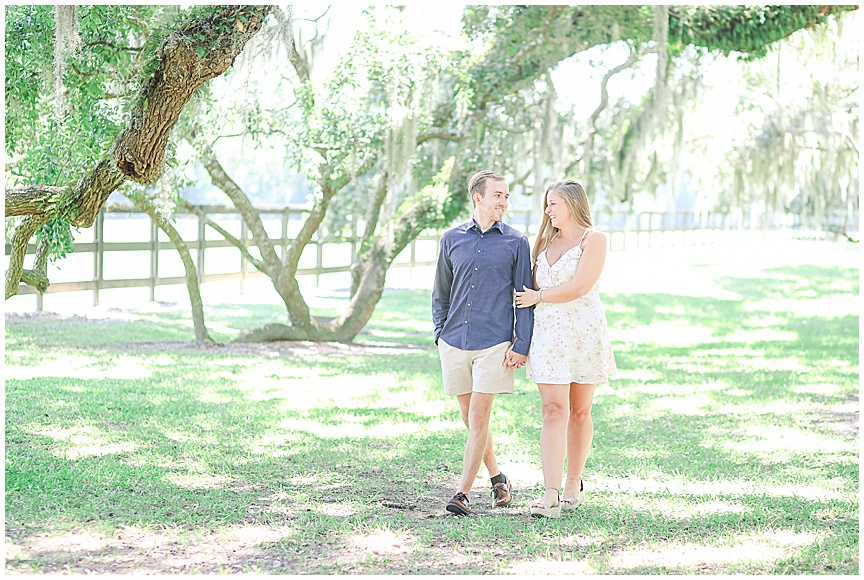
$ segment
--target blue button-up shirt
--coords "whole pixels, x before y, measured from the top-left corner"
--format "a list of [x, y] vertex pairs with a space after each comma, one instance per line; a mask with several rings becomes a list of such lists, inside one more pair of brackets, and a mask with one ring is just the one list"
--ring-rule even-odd
[[532, 268], [527, 237], [516, 229], [497, 221], [489, 230], [482, 232], [473, 218], [468, 222], [446, 231], [441, 240], [432, 298], [432, 309], [436, 344], [439, 338], [454, 347], [463, 350], [479, 350], [516, 339], [513, 349], [518, 354], [527, 355], [533, 332], [533, 307], [514, 309], [514, 290], [523, 291], [523, 285], [533, 289]]

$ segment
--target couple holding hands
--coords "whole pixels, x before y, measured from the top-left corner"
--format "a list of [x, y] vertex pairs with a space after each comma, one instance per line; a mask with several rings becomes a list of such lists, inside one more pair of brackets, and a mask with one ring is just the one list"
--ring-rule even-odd
[[[533, 516], [559, 518], [563, 509], [577, 509], [584, 497], [582, 474], [592, 443], [593, 425], [590, 414], [595, 386], [617, 372], [597, 283], [605, 261], [606, 236], [593, 227], [587, 197], [581, 185], [571, 180], [552, 183], [544, 194], [544, 217], [532, 252], [525, 235], [501, 221], [508, 206], [509, 189], [503, 175], [485, 170], [471, 176], [468, 186], [475, 207], [472, 219], [445, 232], [441, 239], [432, 299], [435, 340], [439, 350], [445, 394], [457, 397], [468, 434], [463, 460], [463, 475], [457, 492], [445, 507], [452, 515], [470, 515], [470, 492], [482, 461], [491, 476], [493, 505], [505, 508], [512, 502], [512, 483], [498, 468], [488, 423], [495, 394], [513, 394], [515, 369], [526, 366], [528, 380], [537, 381], [542, 403], [541, 453], [545, 492], [529, 509]], [[566, 479], [562, 488], [565, 455], [567, 460]]]

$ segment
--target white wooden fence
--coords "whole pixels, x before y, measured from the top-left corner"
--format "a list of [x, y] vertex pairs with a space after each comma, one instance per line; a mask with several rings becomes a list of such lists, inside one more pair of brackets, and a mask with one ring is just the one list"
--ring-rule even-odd
[[[144, 214], [131, 206], [103, 207], [93, 227], [78, 232], [73, 243], [74, 252], [48, 273], [52, 282], [46, 293], [92, 291], [94, 305], [98, 305], [100, 289], [149, 287], [152, 302], [157, 286], [185, 284], [185, 275], [179, 256], [165, 234]], [[682, 212], [645, 212], [635, 215], [609, 213], [597, 215], [597, 226], [608, 234], [610, 250], [666, 247], [715, 243], [726, 231], [743, 229], [747, 224], [726, 214]], [[204, 223], [209, 216], [233, 235], [254, 245], [248, 235], [246, 226], [234, 208], [218, 206], [200, 206], [205, 218], [188, 213], [176, 213], [174, 225], [188, 245], [196, 263], [201, 283], [223, 280], [238, 280], [242, 294], [246, 278], [265, 276], [251, 265], [245, 255]], [[357, 235], [348, 240], [332, 240], [316, 235], [304, 251], [299, 262], [298, 275], [315, 275], [317, 284], [320, 275], [348, 271], [357, 253]], [[301, 227], [309, 207], [258, 208], [268, 234], [283, 254]], [[392, 267], [414, 267], [435, 265], [440, 231], [425, 231], [396, 258]], [[507, 221], [531, 237], [536, 232], [540, 220], [528, 210], [511, 210]], [[22, 284], [18, 294], [37, 294], [37, 311], [42, 309], [42, 292]], [[35, 244], [30, 244], [28, 254], [35, 254]], [[10, 246], [6, 243], [6, 256], [10, 254]]]

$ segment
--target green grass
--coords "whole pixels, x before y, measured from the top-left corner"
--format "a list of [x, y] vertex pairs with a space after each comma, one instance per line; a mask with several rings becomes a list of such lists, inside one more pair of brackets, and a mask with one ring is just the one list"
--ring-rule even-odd
[[[6, 318], [6, 571], [11, 572], [267, 573], [622, 574], [714, 573], [731, 574], [858, 574], [858, 314], [846, 307], [858, 291], [858, 268], [779, 263], [754, 277], [717, 276], [715, 283], [740, 299], [665, 293], [604, 295], [621, 376], [597, 389], [593, 416], [597, 433], [586, 473], [587, 502], [558, 521], [527, 518], [530, 502], [541, 493], [539, 450], [540, 404], [536, 388], [519, 370], [515, 395], [496, 398], [492, 420], [499, 462], [520, 489], [513, 507], [502, 511], [487, 508], [485, 472], [475, 485], [476, 516], [462, 520], [445, 516], [442, 507], [459, 478], [465, 435], [454, 401], [442, 396], [437, 352], [430, 343], [429, 291], [387, 291], [370, 324], [353, 344], [192, 345], [188, 312], [141, 313], [126, 321], [36, 316]], [[244, 328], [285, 317], [276, 306], [209, 307], [208, 324], [216, 339], [226, 340]], [[315, 314], [335, 313], [339, 299], [319, 300]]]

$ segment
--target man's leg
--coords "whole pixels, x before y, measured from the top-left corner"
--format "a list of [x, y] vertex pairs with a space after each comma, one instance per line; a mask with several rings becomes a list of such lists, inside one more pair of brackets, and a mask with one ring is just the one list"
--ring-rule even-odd
[[[483, 461], [488, 471], [491, 478], [500, 473], [494, 453], [494, 449], [492, 437], [490, 429], [483, 455]], [[469, 411], [471, 403], [472, 392], [468, 394], [457, 396], [463, 421], [466, 427], [470, 429], [469, 424]]]
[[[472, 487], [481, 463], [487, 452], [491, 454], [491, 438], [489, 434], [489, 421], [495, 394], [475, 393], [457, 396], [462, 407], [464, 399], [467, 406], [467, 414], [468, 438], [465, 448], [463, 460], [463, 476], [458, 490], [468, 496]], [[496, 472], [498, 464], [493, 464]]]

